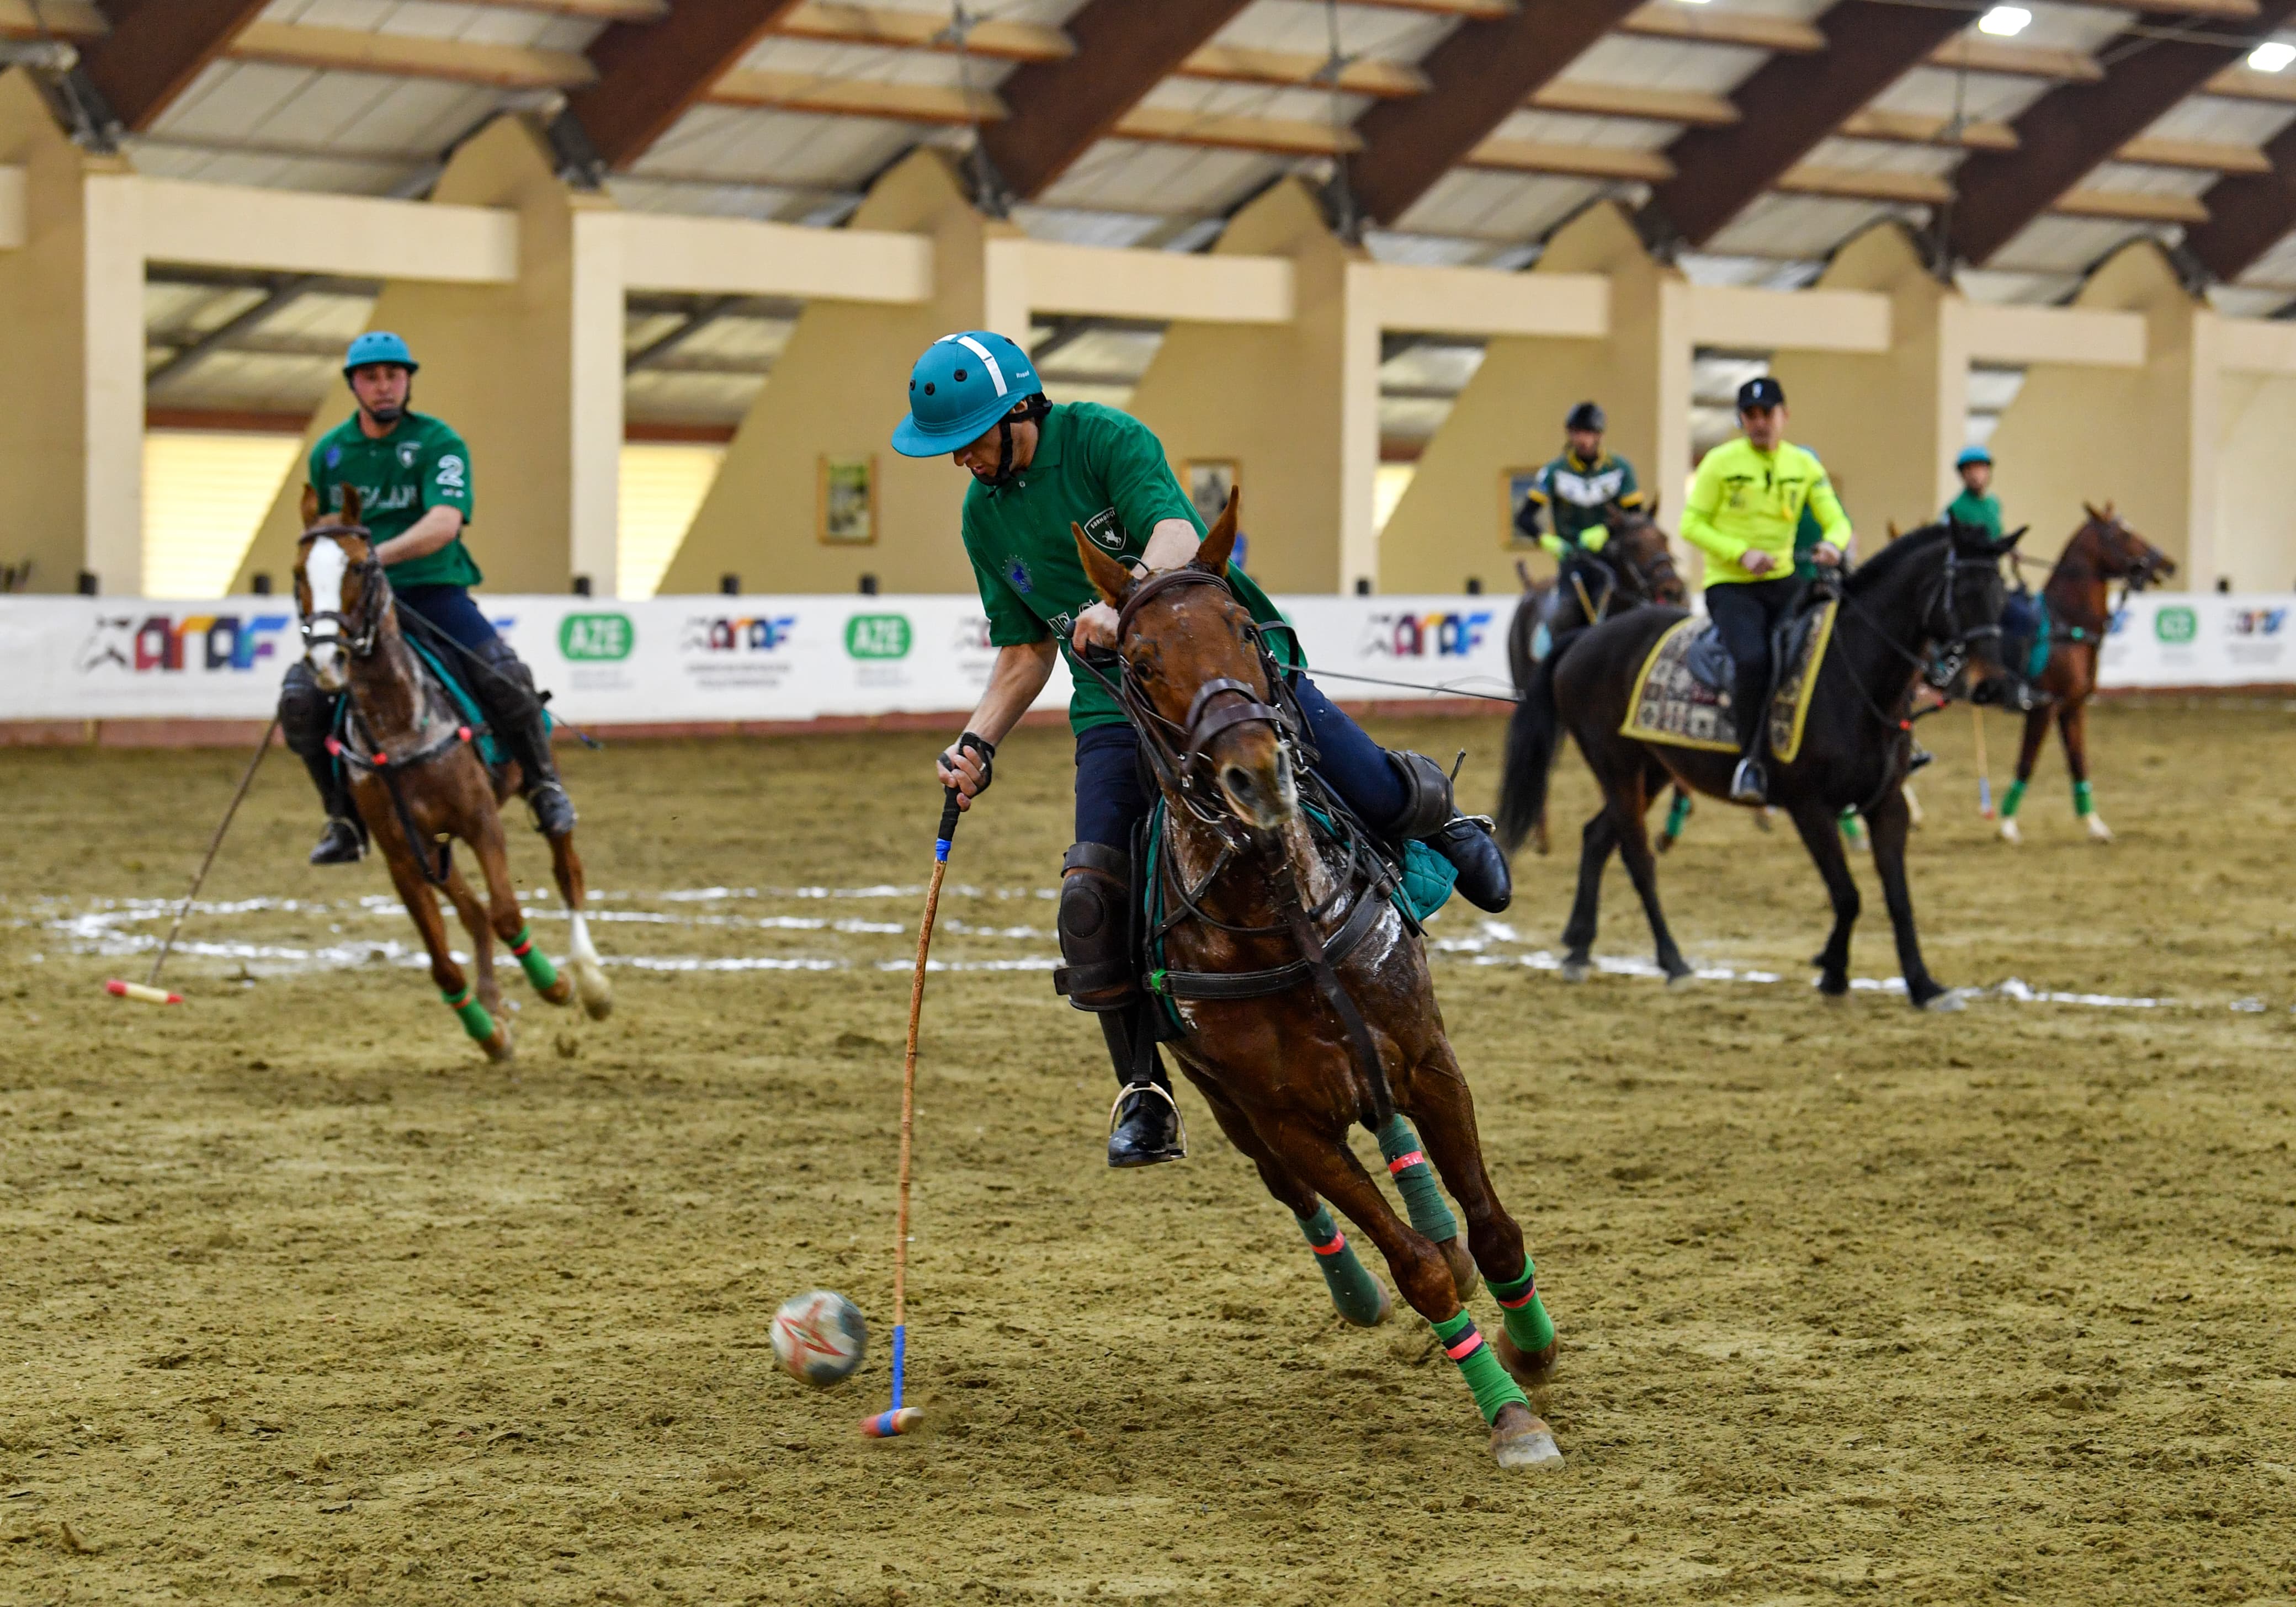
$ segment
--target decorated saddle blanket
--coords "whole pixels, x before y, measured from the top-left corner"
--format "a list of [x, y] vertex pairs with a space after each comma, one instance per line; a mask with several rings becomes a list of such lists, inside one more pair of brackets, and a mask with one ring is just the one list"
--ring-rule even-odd
[[[1710, 623], [1693, 615], [1670, 627], [1651, 651], [1636, 676], [1621, 734], [1644, 742], [1717, 751], [1737, 751], [1742, 746], [1735, 712], [1728, 705], [1733, 666]], [[1818, 608], [1798, 615], [1783, 627], [1774, 660], [1782, 667], [1769, 709], [1768, 750], [1778, 763], [1790, 763], [1797, 757], [1808, 709], [1840, 604], [1831, 599]]]

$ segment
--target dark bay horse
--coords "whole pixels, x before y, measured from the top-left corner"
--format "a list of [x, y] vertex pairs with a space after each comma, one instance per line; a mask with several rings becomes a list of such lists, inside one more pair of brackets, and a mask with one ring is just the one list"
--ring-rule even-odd
[[[2050, 702], [2027, 712], [2014, 782], [2003, 796], [1999, 835], [2013, 845], [2022, 840], [2015, 816], [2054, 715], [2071, 776], [2075, 807], [2095, 841], [2110, 842], [2112, 834], [2093, 806], [2086, 742], [2086, 705], [2096, 688], [2100, 653], [2113, 615], [2108, 587], [2116, 579], [2134, 592], [2176, 573], [2175, 562], [2129, 528], [2109, 503], [2103, 510], [2085, 504], [2086, 521], [2071, 537], [2039, 593], [2040, 614], [2035, 631], [2046, 630], [2046, 654], [2041, 671], [2029, 677]], [[2013, 637], [2008, 644], [2013, 653], [2021, 644]]]
[[[1917, 1008], [1958, 1009], [1962, 1000], [1931, 977], [1921, 956], [1903, 858], [1910, 821], [1903, 788], [1910, 750], [1910, 702], [1936, 652], [1966, 659], [1960, 677], [1978, 702], [2030, 696], [1998, 661], [1999, 620], [2006, 596], [1999, 560], [2014, 549], [2017, 535], [1996, 541], [1969, 526], [1931, 525], [1897, 540], [1840, 586], [1841, 612], [1819, 667], [1796, 758], [1771, 764], [1770, 801], [1791, 816], [1830, 893], [1835, 923], [1816, 963], [1825, 995], [1846, 994], [1850, 932], [1860, 908], [1836, 821], [1846, 808], [1865, 815], [1910, 1002]], [[1605, 806], [1585, 824], [1576, 903], [1564, 934], [1566, 977], [1583, 979], [1590, 963], [1603, 869], [1614, 849], [1626, 862], [1656, 939], [1658, 962], [1672, 982], [1692, 975], [1664, 921], [1644, 816], [1652, 796], [1669, 780], [1726, 800], [1737, 753], [1652, 743], [1622, 734], [1637, 676], [1657, 642], [1685, 616], [1681, 610], [1654, 607], [1634, 611], [1592, 627], [1564, 652], [1554, 673], [1556, 706], [1603, 789]]]
[[[1357, 1265], [1354, 1313], [1328, 1257], [1353, 1255], [1323, 1205], [1327, 1199], [1379, 1247], [1405, 1300], [1430, 1322], [1470, 1387], [1501, 1467], [1560, 1466], [1562, 1455], [1516, 1382], [1543, 1380], [1556, 1349], [1520, 1229], [1501, 1206], [1482, 1160], [1472, 1095], [1441, 1024], [1421, 937], [1388, 897], [1385, 873], [1355, 838], [1312, 835], [1307, 808], [1338, 808], [1308, 771], [1303, 725], [1254, 621], [1224, 581], [1236, 534], [1234, 496], [1190, 564], [1139, 579], [1076, 530], [1078, 551], [1098, 592], [1119, 611], [1119, 691], [1162, 797], [1160, 833], [1152, 842], [1151, 893], [1173, 913], [1151, 928], [1151, 980], [1184, 1030], [1175, 1054], [1227, 1135], [1316, 1246], [1342, 1315], [1366, 1325], [1384, 1316], [1385, 1291]], [[1431, 1160], [1465, 1215], [1472, 1259], [1451, 1260], [1436, 1235], [1420, 1231], [1429, 1200], [1449, 1217], [1422, 1170], [1426, 1199], [1413, 1198], [1410, 1166]], [[1349, 1145], [1356, 1124], [1378, 1135], [1413, 1218], [1402, 1220]], [[1464, 1305], [1479, 1270], [1505, 1310], [1504, 1330], [1488, 1348]]]
[[[1511, 857], [1529, 837], [1540, 856], [1550, 852], [1545, 770], [1550, 769], [1561, 743], [1553, 693], [1552, 668], [1560, 649], [1586, 627], [1618, 612], [1652, 603], [1680, 606], [1687, 596], [1666, 536], [1656, 522], [1657, 501], [1645, 509], [1626, 510], [1614, 502], [1605, 509], [1604, 524], [1611, 534], [1602, 553], [1581, 559], [1604, 578], [1594, 587], [1562, 578], [1534, 583], [1523, 570], [1524, 593], [1509, 626], [1509, 663], [1518, 700], [1505, 742], [1500, 796], [1495, 816], [1497, 841]], [[1532, 787], [1528, 772], [1537, 767], [1542, 774]]]
[[[517, 766], [492, 775], [478, 752], [473, 730], [403, 635], [390, 589], [360, 517], [359, 494], [347, 487], [341, 513], [323, 522], [317, 496], [307, 486], [294, 581], [307, 657], [323, 691], [348, 697], [342, 737], [329, 745], [350, 772], [352, 797], [429, 954], [432, 979], [468, 1033], [494, 1061], [512, 1057], [510, 1025], [494, 972], [493, 939], [502, 939], [545, 1001], [564, 1006], [577, 996], [593, 1020], [610, 1013], [612, 995], [584, 921], [584, 870], [570, 835], [550, 840], [554, 877], [571, 916], [570, 975], [560, 973], [531, 938], [510, 873], [498, 805], [517, 788]], [[453, 955], [434, 890], [447, 895], [471, 937], [477, 979], [473, 988]], [[459, 839], [474, 852], [488, 890], [482, 906], [451, 857], [449, 838]]]

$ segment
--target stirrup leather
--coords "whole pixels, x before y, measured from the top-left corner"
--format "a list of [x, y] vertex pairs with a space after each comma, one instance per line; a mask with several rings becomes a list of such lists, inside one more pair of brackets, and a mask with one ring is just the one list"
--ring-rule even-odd
[[1132, 1095], [1143, 1092], [1152, 1093], [1164, 1099], [1172, 1111], [1177, 1132], [1178, 1159], [1185, 1159], [1189, 1151], [1185, 1118], [1171, 1090], [1160, 1083], [1142, 1081], [1125, 1085], [1111, 1104], [1108, 1123], [1108, 1135], [1112, 1137], [1117, 1127], [1124, 1102]]

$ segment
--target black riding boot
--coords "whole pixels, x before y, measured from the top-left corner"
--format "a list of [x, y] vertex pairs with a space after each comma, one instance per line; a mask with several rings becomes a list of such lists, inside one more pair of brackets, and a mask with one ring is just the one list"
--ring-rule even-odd
[[1768, 722], [1769, 677], [1765, 669], [1739, 667], [1734, 679], [1732, 712], [1741, 734], [1742, 755], [1732, 779], [1730, 795], [1732, 801], [1765, 807], [1767, 802], [1767, 778], [1764, 758]]
[[1054, 972], [1054, 988], [1075, 1007], [1098, 1014], [1120, 1091], [1111, 1113], [1106, 1158], [1111, 1168], [1132, 1168], [1185, 1158], [1185, 1149], [1177, 1106], [1156, 1044], [1155, 1003], [1140, 988], [1138, 954], [1133, 940], [1131, 856], [1097, 843], [1077, 843], [1065, 855], [1057, 922], [1064, 964]]
[[1383, 828], [1387, 835], [1398, 840], [1420, 840], [1451, 864], [1457, 872], [1456, 890], [1467, 901], [1488, 913], [1499, 914], [1512, 900], [1511, 874], [1505, 856], [1494, 840], [1492, 822], [1488, 816], [1461, 815], [1456, 811], [1450, 777], [1434, 759], [1414, 752], [1391, 750], [1387, 755], [1403, 783], [1407, 800], [1401, 813]]
[[557, 772], [549, 734], [549, 723], [531, 673], [507, 643], [497, 636], [476, 650], [472, 687], [486, 709], [490, 726], [521, 767], [525, 794], [543, 835], [553, 840], [569, 835], [577, 823], [577, 813]]
[[367, 837], [349, 795], [347, 781], [325, 745], [334, 719], [335, 700], [321, 689], [307, 663], [291, 663], [283, 677], [279, 709], [282, 731], [287, 746], [302, 760], [329, 816], [319, 841], [309, 855], [309, 863], [321, 865], [356, 863], [364, 856]]

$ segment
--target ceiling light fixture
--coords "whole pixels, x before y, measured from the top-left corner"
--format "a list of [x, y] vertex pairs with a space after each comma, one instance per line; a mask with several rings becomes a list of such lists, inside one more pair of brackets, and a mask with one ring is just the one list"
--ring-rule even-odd
[[2296, 45], [2278, 41], [2269, 41], [2259, 45], [2247, 58], [2247, 65], [2256, 70], [2266, 73], [2279, 73], [2296, 61]]
[[2023, 32], [2032, 20], [2032, 12], [2021, 6], [1999, 4], [1981, 16], [1977, 24], [1979, 30], [1987, 35], [2002, 37], [2013, 37]]

